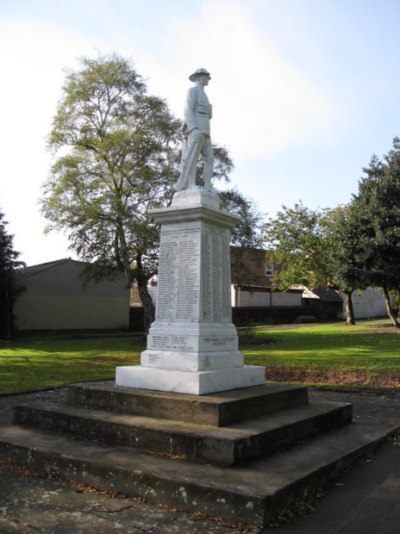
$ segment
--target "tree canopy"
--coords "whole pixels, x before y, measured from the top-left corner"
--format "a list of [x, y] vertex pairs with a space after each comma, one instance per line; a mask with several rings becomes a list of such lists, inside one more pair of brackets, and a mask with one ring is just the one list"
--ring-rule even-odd
[[[117, 55], [111, 57], [81, 58], [81, 69], [67, 74], [59, 106], [53, 121], [48, 144], [56, 159], [44, 187], [42, 211], [49, 222], [48, 229], [66, 230], [72, 248], [81, 259], [91, 263], [87, 273], [88, 278], [99, 279], [112, 276], [115, 272], [124, 272], [128, 286], [136, 281], [141, 300], [145, 309], [145, 320], [147, 328], [152, 320], [152, 305], [146, 282], [157, 272], [159, 229], [147, 216], [148, 209], [166, 206], [170, 203], [178, 177], [181, 144], [180, 133], [181, 122], [172, 116], [162, 99], [148, 94], [145, 83], [131, 62]], [[247, 240], [253, 239], [251, 231], [257, 218], [250, 201], [236, 192], [228, 192], [223, 195], [225, 205], [244, 213], [247, 226], [242, 228]], [[214, 178], [227, 180], [233, 165], [228, 153], [223, 147], [214, 146]]]
[[276, 284], [284, 290], [293, 285], [302, 284], [312, 288], [322, 285], [343, 291], [347, 296], [347, 322], [354, 322], [351, 295], [354, 290], [370, 287], [382, 287], [388, 314], [394, 326], [400, 328], [400, 322], [392, 306], [392, 297], [400, 294], [400, 138], [394, 137], [392, 149], [380, 160], [376, 155], [372, 156], [369, 165], [363, 169], [364, 174], [359, 183], [358, 192], [347, 206], [340, 206], [332, 210], [311, 210], [303, 206], [301, 202], [292, 208], [283, 207], [274, 219], [270, 219], [266, 227], [265, 240], [270, 260], [281, 265], [281, 270], [275, 277]]
[[327, 257], [329, 250], [329, 244], [326, 238], [326, 229], [323, 224], [323, 218], [327, 211], [322, 212], [311, 210], [299, 202], [292, 208], [282, 205], [282, 210], [278, 212], [275, 218], [270, 218], [265, 228], [264, 240], [267, 250], [267, 256], [270, 261], [281, 266], [281, 269], [274, 279], [281, 289], [286, 289], [294, 285], [305, 285], [313, 289], [321, 284], [328, 285], [330, 273]]
[[124, 272], [129, 286], [136, 278], [145, 310], [151, 314], [151, 300], [146, 287], [147, 281], [156, 271], [156, 254], [158, 235], [155, 225], [150, 223], [146, 215], [149, 207], [162, 206], [167, 200], [177, 163], [176, 144], [179, 122], [172, 117], [164, 100], [147, 94], [146, 86], [129, 61], [115, 55], [108, 58], [81, 59], [81, 70], [67, 74], [62, 96], [49, 137], [49, 147], [57, 157], [44, 188], [42, 211], [50, 223], [48, 229], [56, 228], [67, 231], [71, 246], [80, 258], [92, 263], [88, 276], [95, 278], [109, 277], [116, 272]]
[[244, 196], [237, 189], [231, 189], [220, 192], [220, 203], [221, 209], [225, 210], [240, 217], [239, 223], [232, 233], [231, 245], [239, 247], [252, 247], [256, 248], [262, 246], [262, 240], [265, 223], [263, 214], [258, 211], [256, 205], [251, 199]]
[[347, 207], [339, 207], [333, 210], [329, 209], [321, 209], [311, 210], [299, 202], [292, 208], [284, 206], [277, 214], [275, 218], [270, 218], [265, 229], [264, 240], [267, 250], [267, 261], [280, 266], [272, 280], [280, 289], [285, 290], [292, 286], [303, 285], [311, 289], [315, 289], [321, 286], [342, 291], [346, 294], [346, 319], [348, 323], [355, 323], [351, 298], [354, 290], [361, 287], [361, 282], [354, 264], [353, 252], [348, 225], [349, 220]]
[[350, 213], [353, 224], [358, 229], [354, 233], [355, 253], [365, 286], [381, 287], [384, 292], [388, 313], [394, 325], [400, 328], [400, 324], [391, 306], [390, 292], [399, 293], [400, 287], [400, 139], [395, 137], [393, 141], [393, 148], [381, 160], [375, 154], [371, 159], [369, 165], [363, 169], [365, 176], [360, 179], [358, 194], [354, 196], [350, 206]]

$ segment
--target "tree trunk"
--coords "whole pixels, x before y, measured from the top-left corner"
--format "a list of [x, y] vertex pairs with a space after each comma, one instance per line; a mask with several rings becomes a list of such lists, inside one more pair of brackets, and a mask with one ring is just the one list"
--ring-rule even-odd
[[138, 292], [143, 306], [144, 314], [144, 328], [146, 335], [148, 334], [151, 324], [154, 320], [154, 308], [152, 300], [147, 287], [147, 280], [138, 279]]
[[152, 275], [151, 273], [145, 273], [142, 262], [142, 254], [138, 253], [135, 258], [136, 268], [130, 271], [131, 278], [130, 283], [131, 285], [135, 279], [137, 283], [139, 297], [143, 307], [144, 315], [144, 329], [146, 336], [155, 317], [153, 302], [148, 290], [148, 282]]
[[345, 301], [345, 306], [346, 324], [349, 325], [355, 325], [354, 309], [353, 306], [352, 295], [353, 291], [345, 291], [346, 298]]
[[383, 289], [384, 297], [388, 315], [391, 320], [393, 324], [396, 328], [400, 328], [400, 323], [393, 309], [391, 304], [389, 292], [386, 286], [381, 289]]

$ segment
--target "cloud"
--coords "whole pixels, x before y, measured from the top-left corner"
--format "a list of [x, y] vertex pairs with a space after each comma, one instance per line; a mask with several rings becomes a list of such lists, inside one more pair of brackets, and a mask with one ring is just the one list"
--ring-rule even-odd
[[189, 21], [178, 21], [175, 25], [174, 37], [167, 45], [170, 58], [161, 62], [154, 58], [138, 55], [138, 66], [143, 65], [143, 72], [150, 74], [149, 85], [150, 89], [166, 96], [174, 112], [181, 116], [185, 93], [188, 86], [187, 77], [195, 68], [206, 67], [213, 76], [207, 91], [214, 107], [213, 130], [213, 140], [228, 147], [235, 161], [270, 156], [294, 144], [317, 141], [331, 115], [331, 104], [319, 91], [317, 87], [287, 62], [280, 51], [277, 43], [264, 34], [243, 4], [227, 1], [207, 2], [197, 17]]
[[45, 150], [46, 141], [65, 77], [64, 68], [77, 68], [77, 57], [117, 52], [126, 57], [133, 57], [138, 72], [148, 79], [149, 91], [167, 99], [173, 113], [182, 118], [185, 94], [190, 84], [187, 78], [195, 68], [204, 67], [211, 71], [212, 79], [207, 91], [214, 108], [212, 127], [213, 140], [227, 147], [237, 167], [254, 159], [265, 159], [291, 147], [320, 142], [331, 123], [331, 104], [315, 85], [285, 59], [277, 41], [267, 36], [245, 3], [232, 1], [215, 0], [185, 5], [183, 9], [172, 6], [162, 21], [150, 14], [143, 19], [127, 23], [126, 10], [112, 10], [113, 18], [103, 9], [90, 18], [88, 9], [83, 21], [69, 7], [62, 18], [63, 25], [14, 19], [3, 19], [0, 23], [1, 72], [0, 99], [2, 103], [2, 127], [0, 131], [0, 145], [2, 149], [2, 178], [0, 182], [0, 207], [4, 212], [17, 239], [15, 246], [30, 263], [65, 256], [65, 239], [53, 234], [44, 241], [41, 233], [45, 222], [36, 206], [41, 193], [40, 187], [49, 173], [50, 157]]
[[2, 178], [0, 184], [0, 207], [10, 224], [10, 232], [15, 234], [15, 248], [22, 253], [22, 259], [31, 263], [40, 260], [53, 259], [58, 255], [65, 256], [66, 240], [59, 235], [53, 234], [39, 245], [45, 223], [39, 212], [38, 201], [41, 194], [41, 185], [48, 175], [50, 166], [50, 157], [46, 150], [46, 137], [49, 132], [65, 75], [63, 68], [67, 65], [73, 66], [78, 56], [91, 49], [90, 43], [50, 25], [33, 24], [18, 20], [5, 20], [0, 23], [0, 48], [3, 52], [0, 58], [0, 70], [2, 74], [2, 83], [0, 87], [0, 100], [2, 104], [2, 126], [0, 130], [0, 145], [2, 149]]
[[[9, 102], [10, 106], [5, 106], [4, 111], [8, 126], [23, 139], [28, 139], [33, 142], [38, 139], [37, 131], [47, 134], [51, 119], [55, 112], [57, 100], [61, 95], [61, 88], [65, 75], [64, 70], [65, 66], [73, 66], [77, 58], [89, 50], [94, 53], [90, 43], [57, 27], [49, 25], [31, 24], [27, 22], [10, 20], [0, 23], [0, 46], [2, 50], [8, 52], [2, 54], [0, 58], [0, 68], [3, 75], [3, 82], [0, 87], [0, 96], [3, 104]], [[29, 149], [30, 142], [25, 148]]]

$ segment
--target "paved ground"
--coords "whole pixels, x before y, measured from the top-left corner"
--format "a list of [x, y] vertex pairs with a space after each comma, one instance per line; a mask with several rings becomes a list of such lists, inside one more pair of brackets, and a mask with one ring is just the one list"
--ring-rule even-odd
[[[218, 522], [182, 512], [140, 502], [130, 498], [118, 497], [88, 491], [83, 488], [21, 472], [0, 464], [0, 534], [16, 533], [81, 534], [132, 533], [233, 534], [236, 529]], [[375, 534], [379, 532], [387, 534], [397, 534], [400, 530], [400, 439], [395, 438], [380, 448], [370, 461], [363, 462], [348, 470], [321, 492], [320, 497], [307, 503], [305, 508], [315, 510], [303, 516], [291, 518], [290, 522], [281, 524], [261, 531], [248, 529], [247, 533], [264, 532], [307, 534]], [[310, 399], [342, 400], [353, 403], [355, 418], [375, 420], [387, 419], [400, 425], [400, 395], [389, 397], [349, 393], [323, 392], [310, 391]], [[43, 397], [52, 399], [64, 396], [63, 389], [47, 392], [18, 396], [0, 397], [0, 426], [11, 422], [11, 405]]]

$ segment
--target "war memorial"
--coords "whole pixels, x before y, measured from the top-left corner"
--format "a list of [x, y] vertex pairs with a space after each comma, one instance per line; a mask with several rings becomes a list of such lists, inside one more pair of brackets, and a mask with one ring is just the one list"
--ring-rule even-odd
[[[211, 106], [204, 90], [211, 78], [206, 69], [199, 69], [188, 77], [195, 84], [189, 89], [185, 110], [181, 174], [170, 206], [148, 213], [160, 226], [161, 232], [156, 317], [147, 337], [147, 348], [141, 355], [141, 364], [116, 368], [115, 381], [71, 385], [63, 402], [42, 401], [15, 406], [13, 425], [0, 429], [0, 458], [33, 470], [180, 509], [260, 527], [266, 524], [282, 509], [304, 493], [305, 488], [317, 488], [364, 454], [373, 450], [393, 429], [387, 425], [352, 422], [352, 405], [348, 403], [320, 401], [310, 404], [307, 387], [269, 383], [262, 367], [244, 365], [243, 356], [238, 347], [238, 335], [231, 319], [229, 242], [232, 230], [239, 218], [220, 209], [218, 193], [212, 188], [213, 156], [210, 135]], [[204, 163], [201, 183], [197, 182], [197, 166], [200, 156]]]

